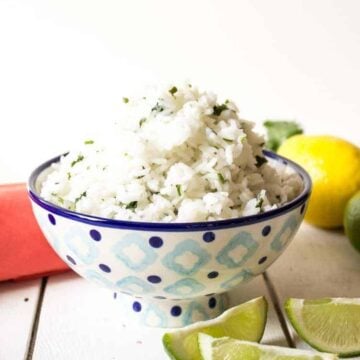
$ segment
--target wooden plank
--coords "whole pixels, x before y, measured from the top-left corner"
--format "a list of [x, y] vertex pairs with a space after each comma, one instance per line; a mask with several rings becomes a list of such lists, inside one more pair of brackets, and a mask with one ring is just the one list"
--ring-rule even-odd
[[[341, 231], [328, 231], [316, 228], [303, 223], [298, 234], [285, 252], [268, 271], [269, 277], [274, 286], [281, 306], [288, 297], [308, 298], [331, 297], [360, 297], [360, 254], [355, 251]], [[293, 339], [297, 347], [309, 349], [308, 345], [301, 341], [288, 322]]]
[[[50, 278], [47, 287], [45, 294], [34, 353], [34, 359], [41, 360], [56, 358], [57, 360], [66, 359], [130, 359], [143, 358], [156, 360], [167, 359], [162, 347], [161, 338], [165, 330], [135, 326], [129, 322], [119, 309], [119, 303], [113, 300], [112, 295], [108, 290], [101, 289], [73, 274], [65, 274]], [[251, 282], [232, 292], [230, 297], [232, 305], [266, 294], [266, 289], [262, 277], [258, 277]], [[271, 343], [284, 344], [284, 337], [270, 303], [269, 323], [264, 338], [264, 342]]]
[[24, 359], [26, 355], [28, 346], [30, 340], [32, 327], [37, 305], [40, 288], [41, 280], [30, 280], [13, 283], [9, 282], [0, 283], [0, 355], [0, 359], [9, 359], [13, 360]]

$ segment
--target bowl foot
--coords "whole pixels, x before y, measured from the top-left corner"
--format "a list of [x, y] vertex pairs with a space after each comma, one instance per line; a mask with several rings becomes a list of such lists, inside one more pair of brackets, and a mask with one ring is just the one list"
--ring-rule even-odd
[[228, 307], [228, 298], [227, 293], [217, 294], [211, 294], [190, 299], [167, 299], [162, 297], [144, 298], [137, 298], [120, 293], [114, 293], [114, 299], [120, 304], [127, 318], [132, 322], [136, 322], [137, 324], [151, 327], [170, 328], [182, 327], [198, 321], [208, 320], [218, 316]]

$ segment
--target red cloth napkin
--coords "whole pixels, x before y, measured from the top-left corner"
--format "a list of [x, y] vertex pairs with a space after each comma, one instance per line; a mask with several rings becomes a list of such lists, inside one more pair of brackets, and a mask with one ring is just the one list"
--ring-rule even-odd
[[39, 277], [69, 270], [68, 266], [60, 259], [47, 242], [38, 225], [32, 211], [25, 184], [10, 184], [8, 185], [0, 185], [0, 281], [7, 280], [16, 280]]

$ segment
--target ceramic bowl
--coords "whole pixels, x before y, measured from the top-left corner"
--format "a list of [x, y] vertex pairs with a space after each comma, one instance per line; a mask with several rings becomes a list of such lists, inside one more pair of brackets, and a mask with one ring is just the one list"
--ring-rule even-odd
[[49, 243], [61, 258], [76, 272], [86, 279], [112, 290], [116, 299], [141, 323], [149, 326], [166, 327], [177, 327], [186, 325], [196, 321], [212, 318], [220, 314], [226, 308], [226, 292], [240, 284], [262, 273], [279, 257], [295, 234], [303, 219], [311, 189], [311, 181], [308, 174], [298, 165], [271, 152], [264, 152], [268, 159], [283, 166], [289, 166], [299, 174], [304, 184], [303, 192], [292, 201], [277, 209], [257, 215], [218, 221], [183, 223], [154, 223], [113, 220], [74, 212], [60, 207], [46, 201], [39, 196], [39, 187], [51, 164], [59, 161], [59, 157], [50, 160], [35, 169], [29, 180], [29, 193], [36, 218]]

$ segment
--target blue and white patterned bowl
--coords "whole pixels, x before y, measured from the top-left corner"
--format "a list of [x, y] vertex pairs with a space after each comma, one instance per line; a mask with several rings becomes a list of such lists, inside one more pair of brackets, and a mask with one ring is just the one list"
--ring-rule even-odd
[[272, 161], [289, 166], [299, 174], [304, 183], [304, 189], [298, 197], [280, 208], [257, 215], [218, 221], [187, 223], [153, 223], [113, 220], [77, 213], [57, 206], [42, 199], [39, 195], [39, 186], [52, 163], [59, 161], [59, 157], [46, 162], [33, 171], [29, 181], [29, 191], [34, 213], [41, 228], [52, 247], [69, 266], [84, 278], [113, 290], [115, 298], [127, 306], [140, 323], [150, 326], [167, 327], [175, 327], [187, 325], [195, 321], [212, 318], [220, 314], [226, 306], [225, 295], [227, 291], [263, 272], [278, 258], [295, 234], [303, 219], [307, 202], [311, 191], [311, 181], [309, 175], [298, 165], [271, 152], [264, 153]]

